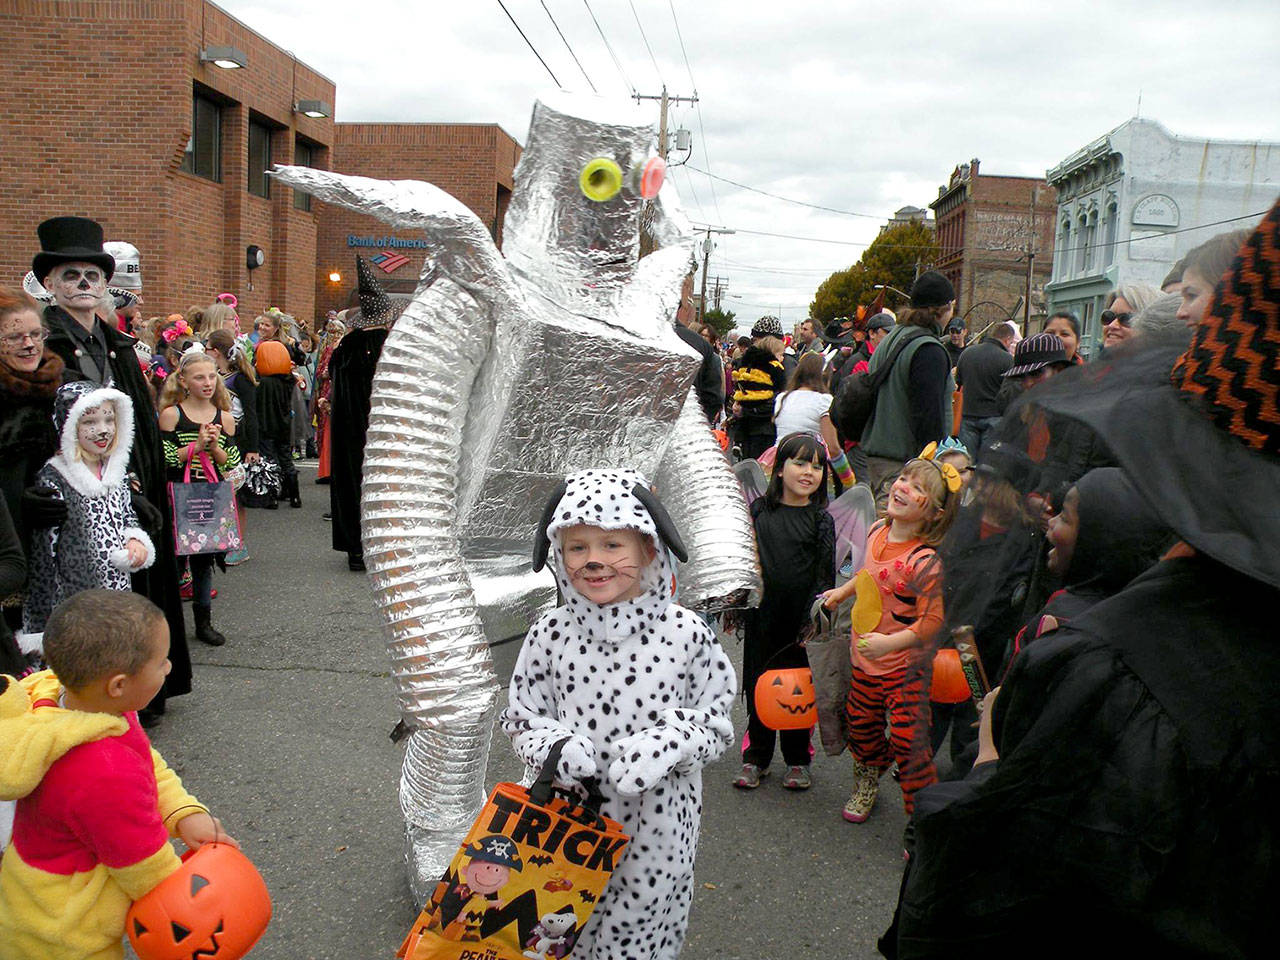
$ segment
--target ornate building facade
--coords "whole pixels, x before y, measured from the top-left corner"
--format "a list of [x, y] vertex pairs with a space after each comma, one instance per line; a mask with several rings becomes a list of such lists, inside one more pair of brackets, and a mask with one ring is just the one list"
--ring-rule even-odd
[[1108, 294], [1121, 284], [1138, 283], [1159, 287], [1173, 265], [1191, 249], [1218, 233], [1254, 225], [1280, 194], [1280, 144], [1199, 139], [1174, 135], [1154, 120], [1134, 117], [1071, 155], [1047, 172], [1047, 181], [1058, 191], [1052, 279], [1045, 290], [1051, 310], [1070, 309], [1082, 323], [1082, 352], [1089, 356], [1100, 342], [1100, 316]]

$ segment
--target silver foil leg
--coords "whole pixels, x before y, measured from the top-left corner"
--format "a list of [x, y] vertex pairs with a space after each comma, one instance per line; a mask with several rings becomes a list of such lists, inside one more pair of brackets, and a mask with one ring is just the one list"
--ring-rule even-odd
[[690, 389], [656, 476], [656, 486], [689, 550], [689, 561], [678, 566], [679, 602], [693, 609], [707, 612], [758, 605], [763, 586], [752, 524], [741, 489], [704, 416], [694, 390]]
[[456, 533], [456, 473], [470, 389], [489, 345], [492, 325], [471, 296], [448, 280], [419, 290], [387, 337], [375, 377], [365, 455], [362, 503], [364, 553], [375, 597], [389, 630], [388, 650], [403, 715], [415, 727], [402, 766], [400, 804], [405, 816], [409, 881], [421, 904], [480, 808], [498, 690], [487, 643]]
[[495, 705], [474, 723], [459, 724], [462, 730], [426, 729], [414, 732], [408, 741], [403, 763], [399, 797], [400, 806], [405, 819], [406, 857], [409, 885], [415, 904], [422, 908], [457, 850], [462, 839], [477, 815], [484, 800], [484, 776], [494, 724]]

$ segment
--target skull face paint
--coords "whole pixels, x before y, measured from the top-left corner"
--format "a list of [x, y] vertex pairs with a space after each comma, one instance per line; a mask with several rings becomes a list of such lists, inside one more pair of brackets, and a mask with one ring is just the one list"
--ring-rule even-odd
[[58, 306], [71, 313], [86, 313], [96, 310], [106, 295], [106, 275], [99, 266], [87, 262], [70, 262], [57, 265], [44, 279], [44, 285], [53, 295]]
[[78, 447], [84, 459], [91, 462], [100, 460], [110, 455], [115, 446], [116, 430], [116, 413], [114, 404], [107, 403], [84, 411], [76, 426]]

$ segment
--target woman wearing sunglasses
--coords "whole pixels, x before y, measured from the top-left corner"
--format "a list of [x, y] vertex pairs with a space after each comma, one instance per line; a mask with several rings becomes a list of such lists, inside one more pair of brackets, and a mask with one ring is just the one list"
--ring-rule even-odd
[[1120, 286], [1111, 294], [1106, 308], [1101, 315], [1103, 345], [1104, 349], [1113, 349], [1132, 336], [1131, 326], [1133, 317], [1144, 309], [1161, 294], [1160, 290], [1152, 286], [1141, 284], [1125, 284]]

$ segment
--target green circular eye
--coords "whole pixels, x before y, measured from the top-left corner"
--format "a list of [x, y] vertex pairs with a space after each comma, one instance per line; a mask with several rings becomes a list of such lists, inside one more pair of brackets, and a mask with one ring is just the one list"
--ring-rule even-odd
[[595, 202], [602, 202], [612, 199], [621, 191], [623, 184], [623, 174], [621, 168], [614, 160], [604, 157], [597, 157], [588, 162], [581, 172], [579, 179], [580, 189], [587, 198]]

